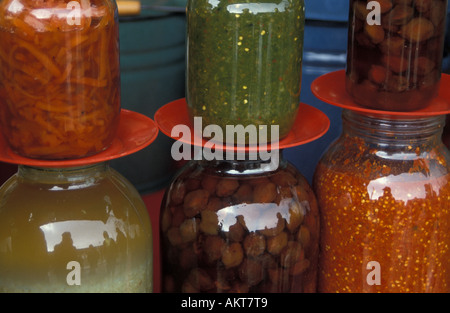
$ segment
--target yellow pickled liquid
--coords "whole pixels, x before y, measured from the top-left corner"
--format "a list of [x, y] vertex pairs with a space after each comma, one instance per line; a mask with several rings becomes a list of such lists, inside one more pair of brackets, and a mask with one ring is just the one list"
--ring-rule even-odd
[[148, 292], [152, 290], [152, 248], [151, 227], [145, 206], [136, 191], [132, 188], [117, 175], [112, 175], [107, 177], [93, 178], [89, 181], [72, 184], [51, 184], [32, 181], [24, 181], [15, 174], [0, 190], [0, 292]]

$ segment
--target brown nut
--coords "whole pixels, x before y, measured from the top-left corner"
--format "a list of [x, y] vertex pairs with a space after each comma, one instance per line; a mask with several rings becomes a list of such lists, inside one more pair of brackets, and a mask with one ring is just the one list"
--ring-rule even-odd
[[232, 196], [232, 199], [237, 203], [251, 203], [253, 200], [253, 196], [252, 191], [253, 193], [253, 188], [250, 184], [246, 183], [242, 183], [236, 191]]
[[391, 75], [387, 81], [385, 87], [387, 91], [392, 92], [401, 92], [406, 91], [409, 87], [408, 81], [405, 76], [401, 75]]
[[392, 0], [378, 0], [378, 2], [380, 5], [381, 13], [383, 14], [390, 11], [392, 9], [393, 5]]
[[417, 57], [413, 62], [413, 67], [419, 75], [426, 75], [433, 71], [434, 70], [436, 65], [434, 61], [428, 58], [424, 57]]
[[271, 182], [267, 183], [264, 183], [258, 184], [254, 186], [253, 195], [253, 199], [254, 203], [269, 203], [274, 202], [275, 199], [277, 195], [277, 189], [275, 184]]
[[311, 238], [311, 235], [307, 227], [303, 225], [300, 228], [300, 229], [297, 234], [297, 240], [302, 246], [302, 247], [306, 248], [309, 246]]
[[172, 213], [171, 221], [171, 225], [174, 227], [179, 227], [181, 224], [186, 218], [182, 207], [180, 206], [176, 206], [178, 207], [171, 207], [170, 209]]
[[402, 57], [385, 55], [382, 59], [382, 62], [384, 65], [395, 73], [399, 74], [404, 72], [409, 68], [409, 64], [408, 60]]
[[232, 243], [230, 244], [225, 246], [222, 250], [222, 258], [221, 258], [223, 265], [224, 263], [225, 268], [230, 268], [235, 267], [241, 264], [242, 260], [243, 262], [244, 253], [243, 249], [240, 243]]
[[446, 11], [447, 13], [446, 6], [446, 1], [433, 1], [433, 3], [430, 10], [430, 19], [433, 24], [437, 27], [441, 27], [440, 26], [444, 21], [446, 17]]
[[410, 21], [413, 18], [414, 14], [414, 10], [412, 7], [408, 6], [400, 5], [396, 5], [391, 11], [386, 18], [386, 20], [395, 25], [403, 25]]
[[279, 255], [281, 252], [286, 246], [288, 242], [288, 234], [285, 232], [281, 232], [281, 233], [273, 237], [268, 238], [267, 241], [267, 250], [270, 254], [275, 255]]
[[371, 81], [376, 84], [381, 85], [385, 82], [389, 74], [388, 73], [388, 69], [385, 67], [380, 66], [376, 65], [372, 65], [369, 71], [368, 76], [370, 80]]
[[364, 31], [366, 35], [370, 38], [370, 40], [373, 44], [377, 44], [382, 43], [385, 38], [385, 32], [384, 28], [380, 25], [370, 25], [366, 23], [364, 26]]
[[431, 38], [434, 34], [435, 27], [432, 22], [425, 18], [420, 17], [418, 18], [414, 18], [407, 24], [403, 26], [399, 32], [400, 35], [407, 40], [414, 43], [419, 43], [427, 40]]
[[221, 199], [217, 197], [213, 196], [209, 197], [207, 205], [205, 210], [216, 212], [224, 208], [224, 205]]
[[386, 55], [401, 56], [404, 52], [407, 47], [405, 43], [405, 39], [401, 37], [397, 36], [391, 36], [386, 38], [379, 46], [382, 52]]
[[305, 214], [306, 214], [306, 210], [303, 205], [305, 204], [303, 203], [299, 203], [295, 201], [292, 201], [289, 207], [289, 217], [287, 218], [286, 225], [287, 229], [292, 233], [294, 233], [303, 222]]
[[183, 207], [184, 213], [186, 217], [191, 218], [195, 216], [205, 209], [207, 205], [209, 197], [209, 193], [207, 190], [201, 189], [197, 189], [186, 194], [186, 197], [184, 198]]
[[217, 235], [219, 231], [219, 223], [217, 214], [213, 211], [205, 210], [201, 212], [201, 215], [199, 228], [202, 232], [208, 235]]
[[179, 180], [177, 180], [173, 185], [170, 194], [169, 199], [170, 197], [170, 203], [173, 205], [177, 205], [182, 204], [186, 193], [186, 187], [183, 181]]
[[203, 247], [203, 251], [205, 255], [207, 263], [211, 264], [221, 259], [222, 253], [222, 249], [224, 248], [225, 244], [225, 240], [223, 239], [219, 236], [206, 236]]
[[304, 258], [304, 252], [302, 248], [301, 244], [295, 241], [289, 241], [287, 245], [283, 250], [280, 255], [280, 265], [285, 268], [289, 268], [299, 261]]
[[195, 240], [198, 234], [199, 229], [199, 225], [198, 219], [186, 219], [180, 226], [180, 235], [183, 242], [186, 243], [191, 242]]
[[264, 236], [256, 234], [257, 233], [249, 233], [245, 238], [243, 244], [244, 250], [246, 255], [250, 257], [256, 257], [260, 255], [265, 251], [266, 247], [266, 241]]
[[183, 243], [183, 240], [180, 233], [180, 229], [177, 227], [171, 227], [167, 232], [166, 236], [172, 246], [177, 246]]
[[352, 5], [354, 5], [354, 9], [355, 15], [358, 19], [362, 20], [365, 24], [368, 15], [370, 11], [367, 9], [367, 5], [366, 1], [357, 1]]
[[310, 265], [310, 261], [306, 259], [302, 259], [294, 264], [289, 270], [289, 274], [293, 276], [298, 275], [303, 273], [308, 269]]
[[213, 280], [212, 279], [205, 270], [204, 270], [200, 268], [195, 268], [193, 269], [192, 269], [188, 276], [187, 280], [196, 290], [205, 291], [212, 289], [215, 285]]
[[246, 258], [241, 264], [239, 267], [238, 272], [239, 277], [241, 281], [245, 283], [250, 287], [257, 285], [264, 279], [264, 270], [260, 263], [252, 259]]
[[239, 186], [239, 182], [237, 179], [223, 178], [218, 181], [216, 188], [216, 195], [219, 197], [225, 197], [230, 196], [237, 190]]
[[202, 178], [201, 183], [201, 187], [206, 190], [211, 194], [214, 194], [219, 178], [214, 176], [206, 175]]

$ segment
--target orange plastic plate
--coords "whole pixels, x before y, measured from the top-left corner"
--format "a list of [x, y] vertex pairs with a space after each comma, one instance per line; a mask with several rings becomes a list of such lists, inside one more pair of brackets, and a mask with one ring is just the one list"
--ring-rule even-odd
[[[183, 98], [168, 103], [159, 109], [155, 114], [154, 119], [163, 134], [171, 138], [191, 145], [204, 146], [208, 143], [211, 144], [208, 138], [204, 138], [194, 132], [194, 128], [189, 116], [186, 100]], [[278, 149], [282, 149], [302, 145], [316, 140], [324, 135], [329, 130], [330, 124], [329, 118], [322, 111], [301, 102], [296, 120], [293, 127], [287, 136], [278, 142]], [[172, 135], [172, 129], [178, 125], [185, 125], [189, 127], [191, 134], [189, 139], [185, 138], [188, 136], [179, 136]], [[233, 148], [239, 152], [247, 152], [257, 150], [257, 146], [237, 146]], [[215, 143], [215, 148], [224, 150], [229, 147], [220, 143]], [[265, 148], [272, 149], [269, 143]]]
[[67, 167], [80, 166], [98, 163], [123, 157], [139, 151], [150, 145], [158, 136], [159, 130], [156, 124], [151, 118], [139, 113], [122, 109], [121, 112], [120, 121], [117, 136], [113, 141], [109, 148], [97, 154], [85, 158], [58, 160], [45, 160], [28, 158], [18, 155], [11, 150], [2, 136], [0, 136], [0, 161], [7, 163], [17, 164], [40, 167]]

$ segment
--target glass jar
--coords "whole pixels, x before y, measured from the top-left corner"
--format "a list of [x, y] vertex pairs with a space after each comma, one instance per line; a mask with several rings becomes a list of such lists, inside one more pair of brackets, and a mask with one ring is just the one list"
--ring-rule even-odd
[[0, 0], [0, 94], [0, 117], [1, 129], [7, 142], [15, 152], [27, 157], [43, 159], [61, 159], [85, 157], [105, 150], [112, 142], [117, 130], [120, 116], [120, 86], [118, 18], [116, 2], [112, 0], [47, 1], [41, 0]]
[[160, 219], [162, 271], [162, 292], [211, 292], [215, 293], [230, 292], [255, 293], [262, 292], [316, 292], [319, 223], [317, 202], [311, 187], [303, 176], [289, 163], [282, 159], [277, 164], [270, 161], [254, 160], [246, 155], [245, 160], [235, 161], [231, 160], [191, 161], [181, 170], [167, 190], [163, 201]]
[[269, 128], [267, 137], [270, 142], [270, 126], [279, 124], [279, 138], [285, 137], [292, 128], [299, 108], [302, 71], [302, 60], [305, 14], [304, 0], [188, 0], [187, 7], [187, 77], [186, 98], [191, 118], [202, 117], [204, 125], [219, 125], [225, 134], [226, 125], [265, 126]]
[[390, 0], [372, 1], [350, 0], [348, 55], [346, 74], [346, 84], [348, 92], [358, 104], [374, 109], [394, 111], [410, 111], [420, 109], [428, 105], [431, 99], [435, 98], [438, 94], [444, 50], [444, 41], [446, 26], [447, 0], [407, 1], [394, 1]]
[[10, 178], [0, 189], [0, 292], [67, 292], [71, 293], [104, 292], [153, 292], [153, 256], [151, 224], [146, 207], [139, 194], [129, 182], [106, 163], [94, 165], [71, 168], [39, 168], [20, 165], [17, 173]]
[[329, 148], [317, 166], [313, 183], [321, 214], [321, 255], [319, 268], [319, 292], [366, 292], [413, 293], [450, 292], [450, 155], [441, 138], [446, 116], [403, 119], [368, 115], [343, 110], [343, 133]]

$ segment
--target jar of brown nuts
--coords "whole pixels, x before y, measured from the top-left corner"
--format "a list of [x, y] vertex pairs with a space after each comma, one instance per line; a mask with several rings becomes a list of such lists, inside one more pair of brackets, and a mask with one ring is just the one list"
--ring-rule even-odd
[[347, 90], [355, 102], [368, 108], [392, 111], [409, 111], [421, 109], [429, 105], [430, 101], [438, 95], [444, 49], [444, 39], [446, 26], [447, 0], [380, 0], [376, 1], [362, 0], [350, 0], [348, 51], [346, 76]]
[[160, 222], [161, 274], [162, 292], [191, 293], [195, 292], [210, 293], [261, 293], [316, 292], [319, 226], [318, 207], [315, 195], [306, 179], [295, 167], [285, 160], [280, 151], [280, 161], [276, 168], [268, 166], [267, 161], [246, 159], [239, 161], [220, 160], [206, 161], [189, 161], [175, 178], [167, 190], [162, 204]]

